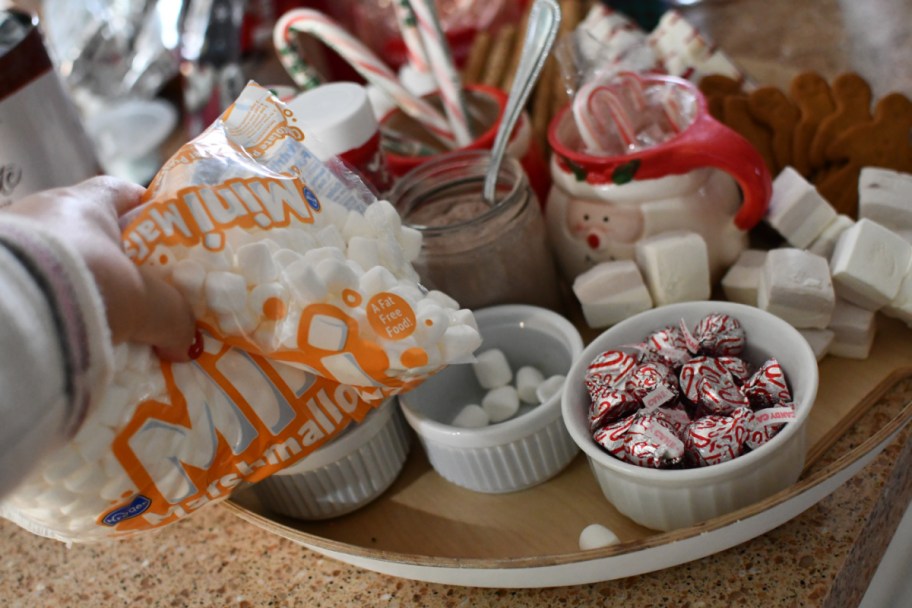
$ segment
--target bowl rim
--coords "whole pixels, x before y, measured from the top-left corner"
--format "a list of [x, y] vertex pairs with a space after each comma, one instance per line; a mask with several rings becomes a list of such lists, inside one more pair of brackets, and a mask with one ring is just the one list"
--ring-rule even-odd
[[[819, 380], [819, 372], [816, 358], [810, 346], [797, 329], [778, 317], [757, 307], [727, 301], [702, 300], [670, 304], [644, 311], [626, 319], [609, 328], [593, 339], [572, 366], [561, 394], [562, 413], [565, 425], [574, 441], [586, 455], [592, 465], [611, 470], [625, 477], [666, 484], [704, 482], [727, 477], [741, 470], [760, 463], [769, 454], [803, 429], [816, 399]], [[708, 466], [684, 469], [655, 469], [636, 465], [619, 460], [599, 448], [588, 431], [575, 422], [572, 410], [576, 405], [571, 403], [571, 384], [575, 377], [582, 382], [581, 369], [599, 354], [612, 346], [604, 344], [609, 336], [622, 332], [649, 319], [655, 319], [655, 329], [667, 325], [669, 317], [717, 312], [731, 315], [743, 323], [742, 316], [758, 317], [772, 329], [790, 337], [789, 341], [798, 352], [796, 356], [813, 364], [805, 380], [808, 385], [806, 400], [796, 404], [796, 418], [786, 425], [769, 441], [755, 450], [728, 461]]]
[[[421, 438], [459, 448], [482, 448], [505, 444], [530, 435], [562, 415], [560, 406], [562, 390], [524, 414], [499, 423], [476, 429], [465, 429], [433, 420], [408, 403], [410, 392], [398, 396], [402, 411], [409, 424]], [[507, 304], [481, 308], [473, 312], [481, 334], [486, 323], [499, 325], [517, 323], [522, 324], [532, 318], [543, 321], [562, 334], [569, 348], [571, 367], [583, 350], [583, 341], [578, 329], [564, 316], [547, 308], [522, 304]], [[433, 376], [424, 382], [435, 381]]]

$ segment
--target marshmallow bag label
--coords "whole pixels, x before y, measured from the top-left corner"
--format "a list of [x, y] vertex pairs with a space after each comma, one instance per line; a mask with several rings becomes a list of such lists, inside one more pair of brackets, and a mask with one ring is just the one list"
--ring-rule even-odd
[[149, 186], [143, 205], [124, 219], [124, 248], [136, 263], [159, 272], [189, 299], [205, 336], [203, 354], [194, 362], [175, 364], [159, 360], [148, 347], [128, 343], [115, 348], [115, 378], [70, 444], [54, 454], [0, 505], [0, 514], [37, 533], [71, 543], [121, 537], [164, 526], [225, 498], [242, 482], [255, 482], [294, 463], [356, 423], [388, 397], [411, 388], [447, 364], [469, 360], [481, 341], [471, 313], [443, 293], [423, 290], [410, 263], [420, 251], [420, 235], [401, 225], [394, 207], [374, 199], [331, 164], [318, 161], [306, 148], [306, 135], [297, 127], [295, 114], [258, 85], [251, 84], [217, 122], [170, 159]]

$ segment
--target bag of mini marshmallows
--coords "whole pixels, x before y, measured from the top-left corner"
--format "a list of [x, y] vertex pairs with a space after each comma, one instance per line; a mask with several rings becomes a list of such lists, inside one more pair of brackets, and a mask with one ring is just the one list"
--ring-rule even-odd
[[293, 113], [261, 86], [250, 84], [221, 118], [167, 162], [149, 187], [143, 204], [125, 219], [123, 235], [126, 251], [137, 264], [154, 268], [189, 299], [205, 336], [202, 356], [192, 362], [177, 364], [159, 360], [149, 347], [129, 343], [115, 348], [116, 369], [113, 382], [72, 441], [50, 457], [0, 505], [1, 515], [38, 534], [71, 543], [122, 537], [162, 527], [226, 497], [242, 482], [255, 482], [307, 456], [391, 396], [410, 389], [447, 364], [468, 361], [481, 342], [472, 314], [443, 293], [423, 290], [411, 265], [421, 247], [420, 233], [401, 225], [397, 212], [387, 201], [368, 200], [367, 190], [311, 154]]

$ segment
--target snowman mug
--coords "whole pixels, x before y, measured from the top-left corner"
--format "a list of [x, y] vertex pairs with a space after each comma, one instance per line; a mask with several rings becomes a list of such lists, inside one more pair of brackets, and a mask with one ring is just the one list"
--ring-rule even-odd
[[640, 75], [644, 90], [654, 96], [675, 101], [679, 131], [660, 143], [617, 155], [598, 156], [583, 152], [583, 140], [569, 105], [561, 109], [552, 120], [547, 135], [553, 153], [551, 160], [552, 185], [546, 202], [546, 218], [550, 238], [564, 275], [569, 281], [599, 262], [634, 258], [635, 243], [640, 239], [673, 230], [698, 232], [707, 242], [712, 280], [716, 282], [747, 245], [747, 234], [765, 215], [772, 189], [770, 174], [757, 150], [745, 139], [710, 116], [703, 94], [689, 81], [665, 75]]

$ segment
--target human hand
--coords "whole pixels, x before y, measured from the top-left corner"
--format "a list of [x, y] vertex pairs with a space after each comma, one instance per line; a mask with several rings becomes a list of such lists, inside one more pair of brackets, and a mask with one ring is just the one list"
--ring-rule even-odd
[[103, 299], [113, 342], [135, 341], [152, 345], [162, 358], [174, 361], [185, 361], [191, 358], [188, 349], [197, 350], [199, 340], [191, 308], [179, 291], [145, 269], [134, 264], [123, 251], [118, 218], [138, 205], [145, 189], [129, 182], [110, 177], [96, 177], [70, 187], [48, 190], [25, 197], [3, 210], [39, 221], [43, 228], [71, 246], [82, 256], [94, 278]]

